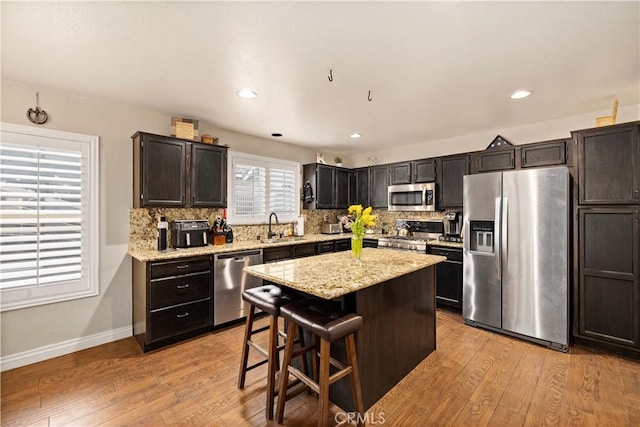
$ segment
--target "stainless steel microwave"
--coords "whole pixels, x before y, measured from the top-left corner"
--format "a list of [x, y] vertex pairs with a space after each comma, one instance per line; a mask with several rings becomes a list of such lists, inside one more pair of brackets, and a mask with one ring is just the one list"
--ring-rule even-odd
[[435, 211], [436, 206], [436, 188], [435, 183], [422, 183], [416, 184], [393, 185], [388, 187], [388, 211]]

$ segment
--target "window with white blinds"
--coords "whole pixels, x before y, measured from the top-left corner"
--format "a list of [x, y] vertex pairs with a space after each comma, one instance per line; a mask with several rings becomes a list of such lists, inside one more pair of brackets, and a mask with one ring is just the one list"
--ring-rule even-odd
[[254, 224], [268, 222], [268, 217], [271, 212], [276, 212], [280, 222], [293, 221], [299, 214], [299, 196], [300, 167], [299, 163], [239, 153], [229, 152], [230, 161], [228, 187], [230, 205], [228, 209], [229, 222], [239, 224]]
[[2, 124], [2, 142], [0, 150], [0, 286], [2, 311], [94, 295], [98, 292], [97, 244], [98, 238], [98, 138], [94, 137], [25, 126]]

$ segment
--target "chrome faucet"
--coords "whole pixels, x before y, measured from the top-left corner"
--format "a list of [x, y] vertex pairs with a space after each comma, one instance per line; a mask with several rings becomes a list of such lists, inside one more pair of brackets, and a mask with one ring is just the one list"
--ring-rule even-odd
[[272, 231], [272, 217], [275, 217], [276, 224], [279, 224], [278, 218], [275, 212], [271, 212], [269, 216], [268, 233], [268, 239], [270, 239], [276, 235], [276, 233]]

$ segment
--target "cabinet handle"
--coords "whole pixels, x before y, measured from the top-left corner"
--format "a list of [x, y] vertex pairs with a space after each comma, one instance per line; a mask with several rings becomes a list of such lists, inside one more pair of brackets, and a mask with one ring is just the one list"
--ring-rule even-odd
[[183, 318], [189, 316], [189, 314], [190, 313], [186, 312], [182, 314], [177, 314], [176, 317], [179, 318]]
[[189, 268], [189, 265], [187, 264], [183, 265], [179, 265], [175, 267], [178, 269], [184, 269]]
[[195, 204], [195, 195], [192, 195], [192, 205]]
[[635, 190], [635, 198], [634, 196], [636, 202], [637, 201], [639, 200], [639, 190]]
[[186, 284], [182, 285], [177, 285], [176, 288], [179, 289], [184, 289], [189, 288], [190, 285], [189, 284]]

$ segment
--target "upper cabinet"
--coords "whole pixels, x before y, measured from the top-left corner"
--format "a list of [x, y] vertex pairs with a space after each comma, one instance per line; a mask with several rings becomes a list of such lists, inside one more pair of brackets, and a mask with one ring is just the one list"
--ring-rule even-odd
[[310, 183], [314, 194], [314, 200], [309, 203], [304, 206], [309, 209], [344, 209], [348, 208], [349, 200], [349, 180], [350, 174], [348, 169], [322, 164], [307, 164], [303, 166], [304, 181]]
[[134, 157], [134, 178], [133, 207], [226, 207], [227, 148], [142, 132], [138, 132], [132, 136]]
[[370, 200], [372, 208], [388, 208], [388, 196], [389, 174], [389, 170], [388, 165], [378, 165], [370, 167]]
[[462, 208], [463, 204], [463, 176], [469, 174], [469, 155], [457, 155], [438, 158], [438, 165], [437, 167], [438, 173], [437, 177], [439, 197], [439, 209]]
[[475, 165], [475, 171], [480, 172], [486, 172], [501, 171], [515, 169], [515, 148], [508, 148], [506, 149], [496, 149], [475, 153], [473, 157]]
[[567, 141], [563, 139], [533, 144], [525, 145], [520, 148], [521, 168], [549, 166], [566, 164], [568, 159], [567, 152]]
[[640, 145], [638, 129], [640, 125], [636, 122], [628, 125], [619, 125], [574, 132], [573, 137], [577, 146], [579, 183], [578, 189], [579, 199], [579, 204], [639, 204], [640, 170]]
[[357, 168], [350, 171], [350, 184], [349, 186], [350, 190], [349, 205], [355, 205], [359, 204], [365, 206], [370, 206], [369, 183], [369, 167], [363, 167], [361, 168]]
[[408, 184], [415, 183], [434, 182], [436, 177], [435, 159], [424, 159], [413, 161], [396, 163], [389, 165], [389, 170], [390, 180], [389, 185]]

